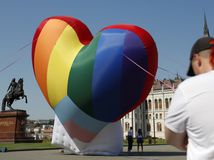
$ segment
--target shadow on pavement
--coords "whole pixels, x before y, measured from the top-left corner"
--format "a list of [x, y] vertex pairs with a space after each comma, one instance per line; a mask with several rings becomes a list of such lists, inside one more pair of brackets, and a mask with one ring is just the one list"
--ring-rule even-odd
[[185, 156], [186, 154], [186, 152], [151, 152], [145, 151], [147, 152], [123, 152], [119, 155], [122, 156]]

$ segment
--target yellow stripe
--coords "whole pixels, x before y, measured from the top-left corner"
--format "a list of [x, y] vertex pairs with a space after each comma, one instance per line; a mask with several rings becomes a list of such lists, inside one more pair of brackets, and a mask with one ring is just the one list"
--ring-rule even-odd
[[78, 37], [76, 33], [71, 26], [67, 26], [62, 33], [53, 49], [49, 62], [47, 74], [47, 82], [48, 96], [52, 107], [53, 107], [67, 95], [67, 88], [70, 69], [74, 60], [76, 56], [80, 50], [84, 45], [80, 42]]

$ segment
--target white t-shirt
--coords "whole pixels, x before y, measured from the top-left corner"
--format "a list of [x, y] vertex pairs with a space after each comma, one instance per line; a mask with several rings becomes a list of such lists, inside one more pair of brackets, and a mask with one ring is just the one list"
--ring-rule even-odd
[[129, 130], [128, 132], [128, 136], [134, 137], [133, 136], [133, 130]]
[[199, 75], [188, 79], [181, 83], [178, 87], [174, 95], [170, 106], [168, 112], [165, 123], [166, 127], [176, 133], [182, 133], [186, 131], [189, 137], [188, 141], [187, 152], [187, 160], [214, 160], [214, 71], [210, 71], [210, 72]]

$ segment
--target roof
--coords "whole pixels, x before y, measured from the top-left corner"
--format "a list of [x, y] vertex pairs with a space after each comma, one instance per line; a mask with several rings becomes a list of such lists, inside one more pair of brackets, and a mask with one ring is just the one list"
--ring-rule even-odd
[[168, 89], [176, 89], [181, 82], [185, 80], [183, 79], [179, 76], [177, 76], [173, 79], [163, 79], [162, 81], [157, 79], [156, 81], [155, 79], [153, 86], [153, 90], [157, 90]]

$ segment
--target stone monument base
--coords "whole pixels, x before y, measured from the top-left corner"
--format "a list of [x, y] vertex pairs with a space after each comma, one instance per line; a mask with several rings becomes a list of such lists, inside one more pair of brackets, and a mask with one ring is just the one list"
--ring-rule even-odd
[[14, 110], [12, 111], [6, 111], [0, 112], [0, 143], [5, 142], [11, 142], [15, 143], [20, 142], [30, 142], [34, 141], [33, 137], [26, 137], [25, 132], [25, 126], [27, 122], [27, 117], [29, 116], [26, 112], [25, 110]]

